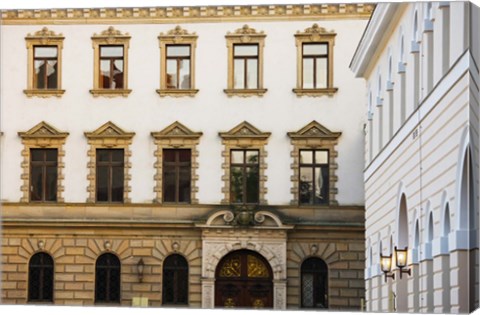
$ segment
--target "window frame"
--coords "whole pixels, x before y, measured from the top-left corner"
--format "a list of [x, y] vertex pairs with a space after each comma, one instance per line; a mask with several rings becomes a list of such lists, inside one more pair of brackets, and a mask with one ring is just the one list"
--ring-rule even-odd
[[[291, 204], [303, 207], [322, 207], [338, 205], [336, 198], [338, 191], [336, 184], [338, 180], [336, 173], [338, 167], [336, 160], [338, 153], [336, 149], [341, 132], [333, 132], [316, 121], [313, 121], [302, 128], [294, 132], [288, 132], [287, 134], [290, 139], [292, 147], [291, 155], [293, 159], [291, 166], [292, 173], [291, 180], [292, 190], [291, 188], [292, 197]], [[328, 175], [329, 179], [328, 196], [328, 203], [314, 204], [300, 203], [300, 150], [325, 150], [329, 152], [328, 157], [329, 172]]]
[[[252, 167], [257, 167], [257, 175], [259, 178], [260, 154], [259, 149], [244, 149], [236, 148], [230, 150], [230, 204], [246, 205], [259, 204], [259, 196], [257, 196], [257, 201], [253, 202], [248, 202], [247, 197], [248, 199], [248, 193], [249, 191], [247, 181], [247, 168]], [[241, 189], [243, 197], [241, 202], [234, 202], [233, 198], [233, 194], [232, 175], [233, 175], [232, 168], [237, 167], [241, 168], [243, 180]], [[257, 163], [249, 163], [246, 160], [247, 155], [247, 151], [252, 152], [257, 152]], [[233, 163], [233, 152], [243, 152], [243, 159], [242, 163]], [[257, 186], [258, 193], [260, 189], [260, 182], [258, 179]]]
[[[122, 299], [121, 294], [122, 290], [121, 289], [121, 260], [114, 254], [109, 252], [105, 252], [98, 256], [95, 262], [95, 279], [94, 300], [94, 304], [98, 305], [105, 304], [105, 305], [120, 304]], [[118, 288], [116, 288], [118, 291], [118, 300], [112, 300], [108, 299], [104, 300], [98, 300], [99, 290], [99, 284], [98, 286], [99, 278], [99, 267], [107, 270], [107, 275], [109, 275], [111, 270], [115, 270], [118, 269]], [[116, 266], [99, 266], [100, 259], [107, 256], [112, 257], [114, 261], [119, 264]], [[109, 296], [109, 292], [110, 285], [107, 285], [107, 291], [106, 295]], [[111, 278], [107, 279], [107, 284], [111, 279]]]
[[[192, 191], [191, 183], [192, 183], [191, 179], [192, 167], [191, 163], [192, 157], [192, 150], [188, 148], [163, 148], [162, 151], [163, 160], [162, 171], [162, 180], [163, 186], [162, 203], [185, 204], [189, 204], [191, 201], [191, 189]], [[189, 171], [189, 189], [190, 193], [187, 201], [180, 201], [180, 185], [181, 169], [188, 167]], [[175, 174], [175, 196], [174, 201], [166, 201], [166, 186], [165, 174], [168, 169], [173, 169]], [[190, 160], [187, 162], [182, 162], [179, 160], [180, 150], [189, 151]], [[175, 157], [175, 161], [165, 161], [165, 151], [169, 151], [174, 152]]]
[[[328, 68], [329, 61], [328, 48], [328, 43], [322, 42], [318, 43], [314, 42], [310, 42], [308, 43], [302, 43], [302, 88], [304, 88], [304, 69], [305, 71], [304, 63], [305, 59], [312, 59], [313, 61], [313, 85], [314, 85], [313, 89], [323, 89], [318, 87], [317, 86], [317, 74], [316, 76], [318, 69], [317, 63], [317, 59], [326, 59], [327, 61], [327, 72], [326, 74], [327, 88], [329, 84], [328, 79], [329, 81], [329, 72], [330, 72]], [[305, 46], [308, 45], [306, 46], [311, 45], [311, 46], [316, 45], [326, 45], [327, 47], [327, 53], [325, 54], [310, 54], [306, 55], [304, 51], [305, 51]]]
[[[35, 32], [33, 35], [29, 33], [25, 38], [27, 50], [27, 87], [23, 92], [29, 97], [60, 97], [66, 92], [62, 88], [62, 53], [64, 37], [61, 33], [57, 34], [46, 27], [44, 27], [39, 31]], [[55, 47], [57, 50], [57, 87], [53, 89], [43, 88], [40, 89], [35, 87], [35, 47]]]
[[[123, 184], [125, 181], [124, 170], [125, 152], [123, 148], [113, 148], [115, 149], [107, 148], [96, 148], [96, 190], [95, 197], [97, 203], [123, 203], [123, 197], [125, 188], [122, 184], [122, 196], [121, 200], [113, 200], [113, 173], [116, 168], [120, 167], [122, 168], [121, 177]], [[99, 200], [99, 183], [100, 179], [99, 174], [99, 168], [106, 168], [107, 172], [107, 200]], [[99, 161], [99, 151], [103, 151], [108, 152], [109, 161]], [[115, 151], [120, 152], [121, 150], [122, 156], [122, 161], [113, 161], [113, 152]]]
[[[38, 303], [43, 304], [53, 304], [54, 300], [55, 286], [55, 263], [53, 257], [49, 254], [43, 251], [39, 251], [32, 255], [29, 260], [28, 265], [28, 278], [27, 299], [27, 303], [31, 303], [34, 304]], [[37, 299], [32, 299], [32, 283], [33, 279], [32, 272], [33, 267], [40, 269], [41, 278], [40, 292], [44, 293], [45, 287], [46, 287], [45, 272], [51, 272], [51, 288], [50, 297]], [[46, 263], [36, 266], [32, 266], [32, 261], [35, 256], [43, 257], [50, 261]], [[44, 294], [38, 294], [43, 296]]]
[[[65, 157], [64, 144], [69, 133], [60, 131], [54, 127], [43, 121], [26, 131], [18, 133], [24, 147], [22, 151], [23, 161], [21, 165], [22, 171], [22, 177], [23, 183], [20, 188], [22, 195], [20, 202], [26, 203], [30, 202], [41, 203], [60, 203], [64, 202], [63, 194], [64, 190], [63, 182], [64, 180], [64, 155]], [[57, 149], [57, 182], [56, 201], [31, 201], [30, 194], [31, 170], [31, 149]]]
[[[127, 33], [123, 34], [122, 32], [117, 30], [111, 25], [107, 30], [103, 31], [99, 34], [94, 33], [92, 37], [92, 46], [94, 50], [94, 69], [93, 88], [89, 92], [95, 97], [101, 96], [110, 97], [115, 97], [119, 96], [126, 97], [131, 93], [131, 89], [128, 89], [128, 50], [131, 36]], [[100, 79], [101, 47], [105, 47], [108, 46], [123, 46], [123, 87], [120, 89], [105, 89], [100, 84]]]
[[[163, 263], [162, 272], [162, 306], [175, 306], [182, 305], [189, 306], [189, 267], [188, 262], [186, 258], [179, 254], [174, 253], [166, 257]], [[166, 292], [168, 291], [166, 285], [168, 283], [165, 279], [167, 270], [172, 271], [174, 274], [173, 278], [174, 296], [174, 302], [166, 302]], [[178, 296], [174, 293], [183, 287], [185, 287], [186, 291], [185, 295], [186, 301], [178, 301]], [[174, 266], [166, 265], [175, 259], [180, 261], [186, 265], [183, 266]], [[178, 274], [182, 272], [186, 274], [183, 274], [185, 283], [180, 283], [179, 276]], [[177, 261], [173, 261], [173, 265], [174, 263]]]
[[197, 195], [199, 190], [198, 183], [198, 175], [197, 175], [199, 166], [198, 159], [199, 153], [197, 149], [202, 132], [195, 132], [185, 126], [176, 120], [175, 122], [160, 131], [151, 133], [156, 147], [154, 154], [156, 161], [155, 165], [156, 171], [155, 179], [156, 183], [154, 190], [156, 194], [154, 202], [159, 203], [163, 203], [163, 185], [162, 181], [163, 175], [163, 149], [191, 149], [191, 179], [190, 200], [189, 204], [198, 204], [199, 202]]
[[[228, 68], [227, 81], [227, 87], [224, 91], [228, 97], [236, 96], [245, 97], [256, 96], [261, 97], [268, 91], [264, 87], [263, 77], [264, 69], [264, 53], [263, 53], [265, 42], [266, 35], [262, 32], [264, 31], [259, 32], [253, 28], [250, 28], [247, 24], [236, 30], [232, 33], [228, 32], [225, 36], [227, 43]], [[234, 64], [235, 58], [234, 49], [235, 45], [258, 45], [257, 58], [258, 56], [257, 69], [258, 72], [257, 77], [257, 87], [252, 89], [245, 88], [241, 89], [235, 88], [234, 83], [234, 78], [235, 74], [234, 69]]]
[[[251, 60], [255, 60], [257, 69], [256, 74], [256, 78], [257, 84], [256, 88], [258, 88], [259, 70], [258, 65], [259, 67], [259, 53], [258, 55], [259, 49], [258, 44], [240, 44], [238, 43], [233, 45], [233, 72], [234, 80], [235, 82], [236, 66], [235, 68], [236, 61], [241, 60], [243, 61], [244, 80], [243, 89], [250, 89], [246, 86], [248, 86], [248, 73], [249, 75], [248, 66], [248, 61]], [[257, 54], [253, 56], [237, 55], [235, 51], [237, 47], [241, 47], [252, 46], [257, 48]], [[240, 89], [242, 88], [237, 88], [233, 87], [236, 89]], [[235, 87], [235, 83], [234, 81], [234, 85]]]
[[[58, 185], [58, 148], [30, 148], [30, 178], [29, 189], [30, 193], [29, 198], [30, 202], [40, 203], [51, 202], [57, 202], [57, 188], [55, 185], [55, 193], [54, 191], [55, 199], [53, 200], [46, 200], [47, 182], [47, 168], [51, 167], [55, 167], [56, 172], [55, 177], [55, 181]], [[41, 178], [42, 196], [38, 199], [33, 199], [34, 186], [33, 179], [33, 168], [40, 168], [42, 173]], [[33, 151], [42, 151], [42, 155], [43, 157], [42, 161], [33, 161]], [[55, 161], [47, 161], [47, 151], [55, 151]]]
[[[97, 149], [124, 149], [124, 159], [123, 163], [124, 167], [123, 178], [124, 182], [123, 189], [123, 199], [122, 203], [131, 203], [129, 196], [131, 190], [130, 181], [131, 177], [130, 173], [131, 165], [130, 159], [132, 153], [130, 147], [135, 132], [127, 132], [122, 129], [110, 121], [93, 131], [84, 133], [89, 145], [87, 156], [89, 161], [88, 166], [87, 178], [88, 184], [87, 189], [88, 195], [86, 203], [97, 203], [97, 172]], [[118, 202], [113, 202], [99, 201], [99, 203], [120, 203]]]
[[266, 159], [267, 153], [265, 149], [268, 142], [268, 139], [271, 134], [270, 132], [263, 132], [258, 129], [249, 123], [245, 121], [226, 132], [219, 132], [219, 135], [222, 139], [223, 148], [222, 157], [224, 158], [222, 166], [224, 173], [222, 177], [223, 185], [222, 191], [224, 196], [221, 202], [223, 204], [231, 204], [231, 189], [230, 185], [231, 171], [231, 167], [230, 163], [232, 150], [239, 149], [258, 150], [259, 154], [259, 197], [257, 205], [267, 205], [266, 195], [267, 189], [266, 185], [267, 177], [265, 173], [268, 166]]
[[[329, 281], [328, 276], [329, 278], [328, 266], [326, 262], [322, 259], [317, 257], [307, 257], [302, 263], [300, 267], [300, 273], [301, 277], [300, 282], [300, 305], [302, 309], [328, 309], [329, 299]], [[304, 294], [303, 289], [304, 281], [304, 277], [307, 273], [312, 274], [314, 278], [314, 282], [313, 286], [314, 288], [313, 298], [315, 299], [316, 292], [319, 293], [315, 289], [319, 284], [315, 285], [315, 278], [318, 282], [318, 277], [322, 276], [325, 281], [324, 295], [325, 301], [325, 307], [321, 307], [313, 306], [309, 307], [304, 305]], [[308, 269], [304, 266], [312, 261], [316, 261], [325, 268], [320, 269], [314, 268]], [[315, 300], [314, 299], [314, 304], [317, 304]]]
[[[172, 96], [173, 97], [192, 97], [196, 95], [199, 90], [195, 88], [195, 59], [196, 45], [198, 37], [195, 32], [191, 33], [177, 25], [176, 27], [166, 33], [162, 33], [158, 36], [160, 51], [160, 62], [161, 66], [160, 71], [161, 74], [160, 79], [160, 89], [156, 90], [160, 97]], [[168, 88], [167, 83], [167, 47], [170, 46], [190, 46], [190, 89], [172, 88]]]
[[[315, 169], [318, 168], [324, 169], [325, 167], [328, 175], [327, 184], [326, 202], [315, 202], [315, 198], [311, 198], [309, 202], [301, 202], [301, 187], [299, 189], [299, 195], [298, 199], [300, 205], [312, 205], [310, 206], [319, 205], [329, 205], [329, 195], [328, 190], [329, 192], [330, 178], [329, 174], [330, 172], [330, 164], [329, 166], [330, 153], [328, 149], [323, 149], [304, 148], [299, 150], [300, 159], [299, 164], [299, 181], [300, 187], [301, 185], [301, 174], [302, 168], [307, 169], [313, 169], [313, 178], [315, 178]], [[316, 163], [316, 152], [327, 152], [327, 163]], [[312, 163], [302, 163], [301, 158], [302, 152], [312, 152]], [[313, 179], [313, 191], [315, 192], [316, 188], [316, 184]]]
[[[333, 31], [329, 31], [315, 23], [310, 27], [305, 29], [304, 32], [298, 31], [294, 36], [297, 49], [297, 79], [296, 88], [291, 90], [299, 97], [307, 96], [312, 97], [318, 97], [326, 95], [329, 96], [333, 96], [339, 89], [333, 86], [334, 80], [334, 48], [336, 33]], [[327, 44], [327, 88], [304, 88], [303, 83], [303, 73], [304, 69], [303, 64], [304, 57], [303, 50], [305, 44]]]

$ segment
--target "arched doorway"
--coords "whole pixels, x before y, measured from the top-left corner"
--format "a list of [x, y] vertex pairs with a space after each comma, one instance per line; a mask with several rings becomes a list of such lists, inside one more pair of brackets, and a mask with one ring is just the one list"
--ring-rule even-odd
[[273, 308], [273, 292], [272, 271], [270, 266], [266, 259], [257, 253], [249, 250], [241, 250], [228, 253], [219, 263], [216, 270], [215, 291], [215, 307], [236, 308]]

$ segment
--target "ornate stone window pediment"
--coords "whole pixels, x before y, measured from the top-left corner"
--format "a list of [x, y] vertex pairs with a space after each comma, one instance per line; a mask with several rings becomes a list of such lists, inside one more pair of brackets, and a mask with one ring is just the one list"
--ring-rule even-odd
[[23, 92], [29, 97], [60, 97], [66, 92], [62, 88], [62, 53], [64, 37], [62, 33], [58, 34], [45, 27], [31, 35], [30, 33], [25, 37], [27, 50], [27, 88]]
[[309, 138], [326, 139], [330, 139], [334, 140], [341, 136], [341, 132], [333, 132], [316, 121], [313, 121], [307, 125], [296, 132], [287, 132], [288, 136], [292, 139], [302, 139]]
[[222, 204], [231, 204], [231, 187], [232, 165], [233, 157], [232, 152], [237, 152], [241, 150], [252, 152], [259, 152], [254, 154], [258, 157], [258, 204], [267, 204], [265, 197], [267, 192], [266, 183], [267, 177], [265, 171], [267, 167], [266, 158], [268, 153], [265, 148], [271, 133], [269, 132], [263, 132], [249, 123], [245, 121], [226, 132], [220, 132], [219, 135], [222, 139], [222, 143], [224, 147], [222, 154], [224, 158], [224, 163], [221, 165], [224, 170], [224, 174], [222, 178], [224, 184], [222, 191], [224, 194], [224, 199], [222, 199]]
[[[246, 121], [244, 121], [238, 125], [227, 132], [220, 132], [219, 135], [224, 139], [229, 139], [242, 138], [244, 139], [253, 138], [265, 140], [272, 134], [269, 132], [263, 132]], [[246, 140], [242, 142], [247, 143]]]
[[[175, 28], [167, 32], [166, 34], [162, 33], [158, 36], [161, 53], [160, 86], [161, 87], [155, 91], [162, 97], [168, 96], [177, 97], [189, 96], [192, 97], [199, 91], [195, 87], [195, 60], [196, 44], [198, 36], [194, 33], [189, 32], [177, 25]], [[188, 64], [188, 73], [182, 73], [179, 70], [179, 64]], [[174, 70], [171, 69], [173, 66]]]
[[164, 149], [189, 149], [191, 153], [191, 158], [190, 162], [191, 168], [191, 175], [190, 180], [191, 184], [190, 191], [190, 203], [197, 204], [198, 202], [196, 195], [199, 189], [197, 185], [198, 181], [198, 177], [197, 172], [199, 167], [198, 160], [198, 154], [197, 146], [202, 135], [202, 132], [194, 132], [179, 122], [177, 121], [158, 132], [152, 132], [151, 134], [157, 147], [157, 148], [154, 154], [156, 158], [155, 169], [156, 167], [156, 173], [154, 177], [156, 184], [154, 189], [156, 196], [154, 202], [162, 203], [163, 197], [163, 155]]
[[87, 188], [88, 196], [87, 201], [92, 203], [96, 201], [96, 159], [97, 149], [123, 149], [124, 153], [124, 159], [123, 163], [124, 167], [123, 174], [124, 181], [123, 188], [123, 203], [130, 203], [129, 192], [132, 190], [129, 184], [131, 177], [130, 173], [131, 165], [130, 158], [132, 153], [130, 147], [135, 132], [127, 132], [122, 129], [110, 121], [93, 131], [84, 133], [90, 147], [87, 153], [89, 160], [88, 166], [89, 172], [87, 176], [87, 180], [89, 184]]
[[[229, 97], [236, 96], [244, 97], [257, 96], [261, 97], [268, 90], [264, 88], [263, 79], [263, 64], [264, 60], [263, 53], [266, 35], [261, 31], [259, 32], [253, 28], [249, 27], [247, 24], [236, 30], [232, 33], [228, 32], [226, 36], [228, 52], [228, 74], [227, 89], [223, 90]], [[242, 67], [242, 71], [245, 75], [239, 75], [235, 65]], [[255, 82], [248, 82], [247, 77], [257, 78]], [[243, 48], [247, 48], [247, 51], [237, 52], [237, 48]], [[236, 82], [236, 78], [245, 81], [241, 84]]]
[[23, 184], [21, 187], [22, 196], [20, 202], [29, 202], [30, 188], [30, 173], [31, 149], [45, 148], [46, 149], [57, 149], [57, 165], [56, 202], [64, 202], [63, 195], [64, 188], [63, 184], [64, 176], [63, 172], [64, 168], [64, 160], [65, 152], [63, 148], [66, 138], [70, 133], [61, 131], [43, 121], [25, 132], [18, 132], [18, 135], [21, 137], [24, 148], [21, 153], [23, 157], [21, 179], [23, 180]]
[[324, 95], [333, 96], [339, 89], [333, 86], [333, 78], [334, 42], [336, 34], [334, 31], [329, 31], [315, 23], [312, 27], [306, 28], [303, 32], [299, 31], [294, 35], [297, 49], [297, 86], [293, 90], [299, 97], [304, 96], [318, 97]]
[[128, 88], [128, 54], [129, 44], [131, 36], [127, 33], [125, 34], [111, 26], [99, 34], [94, 33], [91, 38], [94, 51], [94, 69], [93, 88], [89, 92], [95, 97], [101, 96], [110, 97], [122, 96], [127, 97], [132, 91]]
[[[328, 174], [323, 174], [324, 181], [328, 182], [328, 191], [327, 193], [328, 201], [327, 205], [337, 205], [336, 196], [338, 192], [336, 185], [337, 180], [336, 171], [338, 167], [336, 163], [336, 158], [338, 155], [336, 148], [341, 132], [333, 132], [316, 121], [313, 121], [296, 132], [289, 132], [286, 134], [290, 137], [293, 150], [291, 153], [293, 160], [291, 167], [293, 175], [291, 177], [292, 186], [291, 190], [292, 196], [291, 205], [303, 204], [300, 199], [301, 191], [303, 186], [300, 179], [301, 167], [305, 167], [306, 171], [310, 166], [313, 168], [320, 166], [313, 161], [301, 161], [301, 152], [315, 154], [320, 153], [326, 160], [321, 163], [328, 168]], [[314, 201], [311, 205], [315, 205]]]

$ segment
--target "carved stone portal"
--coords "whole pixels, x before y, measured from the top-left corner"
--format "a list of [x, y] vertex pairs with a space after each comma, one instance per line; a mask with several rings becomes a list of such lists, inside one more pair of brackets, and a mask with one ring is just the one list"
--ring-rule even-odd
[[256, 225], [247, 227], [240, 226], [231, 224], [233, 213], [227, 210], [216, 212], [208, 218], [205, 224], [197, 224], [197, 227], [202, 229], [202, 236], [203, 240], [202, 251], [202, 308], [213, 308], [215, 304], [215, 274], [218, 264], [223, 257], [229, 253], [237, 250], [246, 249], [257, 252], [265, 258], [269, 263], [273, 273], [273, 305], [274, 309], [286, 309], [286, 292], [287, 270], [286, 262], [287, 234], [287, 230], [292, 229], [293, 225], [284, 225], [276, 215], [267, 211], [259, 211], [255, 216], [259, 218]]

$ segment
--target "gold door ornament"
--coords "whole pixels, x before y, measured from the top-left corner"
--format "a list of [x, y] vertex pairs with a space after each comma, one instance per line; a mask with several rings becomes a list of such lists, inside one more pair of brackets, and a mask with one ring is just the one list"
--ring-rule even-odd
[[236, 306], [235, 302], [234, 302], [233, 298], [227, 298], [225, 301], [224, 306], [227, 308], [232, 308]]
[[221, 270], [220, 271], [219, 276], [222, 277], [240, 277], [241, 275], [241, 262], [239, 257], [232, 257], [232, 258], [226, 261], [223, 265]]
[[254, 309], [264, 308], [264, 304], [263, 300], [259, 299], [255, 299], [257, 300], [254, 300], [253, 305], [252, 305]]
[[256, 257], [252, 255], [248, 255], [247, 258], [247, 274], [249, 278], [268, 278], [269, 276], [269, 272], [264, 263], [261, 261]]

